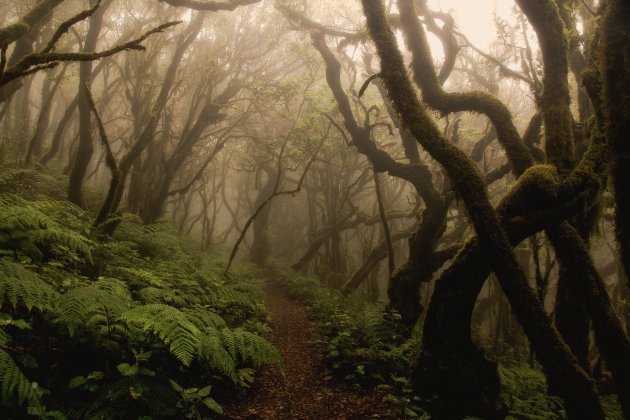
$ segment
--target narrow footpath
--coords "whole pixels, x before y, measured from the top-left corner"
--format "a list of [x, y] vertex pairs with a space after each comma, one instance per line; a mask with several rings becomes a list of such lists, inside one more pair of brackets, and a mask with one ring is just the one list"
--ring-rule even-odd
[[273, 329], [268, 338], [279, 350], [283, 359], [286, 377], [282, 376], [275, 368], [263, 367], [257, 373], [256, 379], [247, 400], [240, 405], [225, 406], [227, 419], [345, 419], [396, 418], [389, 404], [382, 401], [383, 395], [375, 391], [365, 394], [357, 393], [346, 389], [334, 378], [323, 375], [324, 369], [323, 359], [312, 342], [316, 334], [316, 327], [308, 318], [307, 310], [300, 303], [288, 298], [280, 287], [267, 279], [264, 286], [266, 305], [272, 316], [271, 324]]

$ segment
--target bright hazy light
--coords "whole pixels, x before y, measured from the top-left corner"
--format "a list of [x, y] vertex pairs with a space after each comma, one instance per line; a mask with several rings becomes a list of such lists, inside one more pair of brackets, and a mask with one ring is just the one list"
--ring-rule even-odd
[[469, 40], [479, 48], [484, 49], [492, 43], [496, 36], [496, 32], [495, 25], [493, 21], [493, 13], [496, 12], [500, 16], [509, 20], [514, 2], [502, 0], [429, 0], [429, 6], [434, 10], [449, 12], [455, 19], [459, 31], [466, 35]]

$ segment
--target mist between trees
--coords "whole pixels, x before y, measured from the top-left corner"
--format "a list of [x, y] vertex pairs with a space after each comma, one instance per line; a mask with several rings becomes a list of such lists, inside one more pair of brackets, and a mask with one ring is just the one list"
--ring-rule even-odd
[[[254, 382], [256, 367], [281, 363], [283, 356], [264, 338], [269, 331], [260, 280], [280, 279], [284, 291], [311, 309], [327, 371], [350, 387], [382, 390], [400, 418], [630, 418], [630, 299], [628, 275], [630, 256], [630, 4], [625, 0], [516, 0], [510, 9], [481, 11], [472, 18], [469, 6], [447, 10], [428, 0], [227, 0], [12, 0], [0, 2], [0, 302], [0, 384], [8, 415], [112, 418], [143, 415], [160, 393], [170, 394], [163, 416], [216, 417]], [[462, 31], [473, 18], [495, 30], [487, 45], [474, 45], [475, 34]], [[96, 355], [72, 368], [63, 353]], [[46, 380], [45, 363], [55, 366]]]

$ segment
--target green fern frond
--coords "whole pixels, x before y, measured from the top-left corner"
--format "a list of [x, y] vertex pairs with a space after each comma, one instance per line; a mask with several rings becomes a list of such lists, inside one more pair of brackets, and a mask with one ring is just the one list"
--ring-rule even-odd
[[25, 168], [19, 168], [4, 166], [0, 172], [0, 190], [9, 193], [19, 194], [35, 198], [39, 196], [53, 196], [61, 198], [65, 195], [65, 182], [37, 169]]
[[60, 245], [85, 256], [90, 261], [92, 260], [91, 249], [94, 243], [80, 234], [71, 230], [60, 228], [48, 227], [50, 228], [33, 231], [31, 235], [35, 243]]
[[107, 291], [115, 295], [124, 301], [129, 302], [133, 299], [130, 292], [125, 282], [115, 278], [101, 277], [97, 281], [93, 283], [93, 287], [95, 287], [101, 290]]
[[217, 302], [220, 307], [236, 306], [244, 308], [250, 308], [255, 307], [256, 303], [253, 298], [249, 295], [240, 291], [235, 290], [230, 288], [221, 288], [217, 293]]
[[129, 309], [131, 300], [128, 289], [120, 281], [113, 279], [102, 279], [89, 286], [77, 287], [66, 292], [59, 300], [57, 321], [65, 326], [72, 337], [80, 327], [106, 325], [110, 327], [117, 316]]
[[0, 229], [9, 231], [14, 230], [37, 229], [45, 228], [53, 223], [52, 219], [45, 214], [33, 208], [30, 202], [20, 197], [13, 195], [4, 195], [0, 197]]
[[166, 290], [161, 289], [154, 287], [146, 287], [139, 290], [138, 294], [140, 298], [143, 302], [152, 303], [160, 303], [167, 302], [169, 294]]
[[196, 355], [199, 345], [200, 330], [192, 322], [188, 320], [184, 313], [177, 309], [171, 306], [162, 304], [150, 304], [134, 308], [122, 314], [120, 318], [128, 324], [139, 324], [144, 331], [151, 331], [157, 335], [164, 343], [169, 345], [170, 352], [185, 365], [188, 366]]
[[218, 314], [206, 308], [202, 307], [194, 307], [190, 308], [183, 309], [183, 310], [187, 318], [196, 326], [201, 330], [203, 330], [208, 327], [215, 328], [222, 328], [226, 327], [226, 323], [224, 319]]
[[94, 243], [77, 231], [83, 226], [80, 217], [84, 212], [77, 207], [67, 202], [46, 200], [38, 201], [29, 201], [14, 195], [0, 196], [0, 232], [5, 232], [6, 238], [2, 240], [8, 242], [7, 246], [11, 249], [26, 247], [30, 244], [45, 245], [52, 247], [62, 247], [81, 254], [91, 260], [91, 248]]
[[214, 369], [230, 378], [235, 382], [237, 381], [236, 370], [236, 364], [234, 359], [225, 347], [222, 338], [221, 330], [209, 328], [205, 331], [205, 335], [201, 337], [200, 341], [199, 350], [200, 357], [204, 360]]
[[139, 281], [153, 286], [160, 287], [165, 287], [167, 284], [151, 271], [139, 268], [131, 267], [116, 266], [111, 268], [111, 272], [115, 275], [117, 275], [129, 280], [131, 282], [135, 282]]
[[120, 222], [115, 232], [114, 237], [116, 239], [126, 241], [132, 241], [136, 237], [144, 234], [145, 232], [144, 225], [140, 217], [134, 214], [130, 213], [124, 213], [120, 218]]
[[[279, 353], [275, 347], [264, 338], [255, 334], [246, 331], [241, 329], [229, 330], [236, 335], [237, 348], [240, 359], [245, 363], [250, 363], [257, 367], [263, 364], [271, 364], [279, 367], [281, 364], [281, 358]], [[223, 333], [225, 334], [226, 330], [224, 328]]]
[[40, 279], [39, 275], [27, 269], [21, 264], [2, 259], [0, 262], [0, 302], [7, 300], [15, 308], [20, 301], [30, 310], [35, 307], [41, 310], [52, 309], [57, 296], [57, 293], [47, 284]]
[[276, 348], [270, 343], [262, 337], [239, 328], [231, 329], [226, 327], [221, 329], [207, 328], [204, 331], [204, 335], [200, 341], [200, 355], [205, 360], [214, 368], [225, 374], [235, 380], [235, 373], [237, 365], [248, 364], [258, 367], [263, 364], [269, 364], [282, 368], [281, 358]]
[[3, 329], [5, 328], [0, 328], [0, 348], [2, 348], [6, 347], [9, 342], [11, 341], [11, 336]]
[[12, 358], [7, 352], [0, 350], [0, 379], [2, 398], [2, 402], [7, 402], [11, 397], [16, 396], [19, 404], [22, 404], [25, 400], [29, 401], [33, 401], [37, 399], [36, 387], [31, 383], [15, 363]]

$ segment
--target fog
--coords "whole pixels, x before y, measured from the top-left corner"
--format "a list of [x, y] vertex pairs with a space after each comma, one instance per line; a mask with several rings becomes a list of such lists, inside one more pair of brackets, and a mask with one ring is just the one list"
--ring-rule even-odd
[[[385, 418], [519, 417], [523, 412], [548, 418], [619, 418], [630, 415], [630, 358], [628, 284], [627, 134], [629, 125], [628, 6], [621, 0], [595, 1], [534, 0], [465, 2], [450, 0], [347, 1], [269, 0], [1, 0], [0, 5], [0, 185], [7, 222], [0, 222], [5, 259], [35, 272], [61, 295], [80, 284], [48, 273], [49, 258], [79, 253], [54, 268], [88, 283], [108, 277], [121, 280], [137, 304], [140, 294], [106, 256], [119, 245], [136, 239], [132, 225], [145, 232], [164, 232], [186, 255], [210, 258], [217, 285], [228, 287], [246, 269], [259, 290], [251, 302], [267, 303], [271, 315], [219, 314], [229, 325], [262, 337], [269, 334], [291, 376], [291, 356], [277, 340], [293, 335], [277, 317], [299, 317], [305, 305], [318, 332], [314, 375], [329, 374], [353, 388], [387, 390], [397, 402], [380, 413]], [[61, 228], [73, 229], [92, 248], [92, 256], [59, 241], [51, 257], [41, 248], [52, 236], [18, 247], [17, 230], [31, 228], [31, 222], [12, 222], [11, 206], [34, 208], [48, 202], [65, 204], [78, 219], [55, 219]], [[332, 418], [349, 414], [332, 408], [320, 417], [287, 390], [292, 411], [282, 411], [269, 395], [258, 397], [269, 379], [256, 373], [250, 395], [254, 418]], [[205, 419], [204, 409], [228, 418], [251, 418], [228, 390], [212, 396], [228, 411], [208, 407], [168, 414]], [[19, 309], [0, 283], [2, 311], [17, 319]], [[146, 273], [158, 262], [179, 265], [172, 255], [145, 255]], [[158, 302], [183, 311], [189, 290]], [[52, 396], [38, 396], [47, 409], [72, 406], [60, 402], [54, 382]], [[338, 344], [347, 333], [369, 340], [363, 344]], [[7, 343], [3, 354], [17, 361], [22, 350]], [[136, 406], [105, 418], [144, 413]], [[344, 399], [331, 390], [329, 408]], [[353, 410], [357, 418], [379, 413]], [[539, 385], [527, 390], [517, 387], [530, 381]], [[39, 222], [37, 229], [49, 229], [52, 222]], [[343, 325], [339, 313], [356, 322]], [[370, 355], [383, 345], [390, 352]], [[531, 402], [544, 397], [544, 409]], [[368, 312], [379, 320], [369, 325]], [[9, 404], [12, 417], [21, 411]]]

